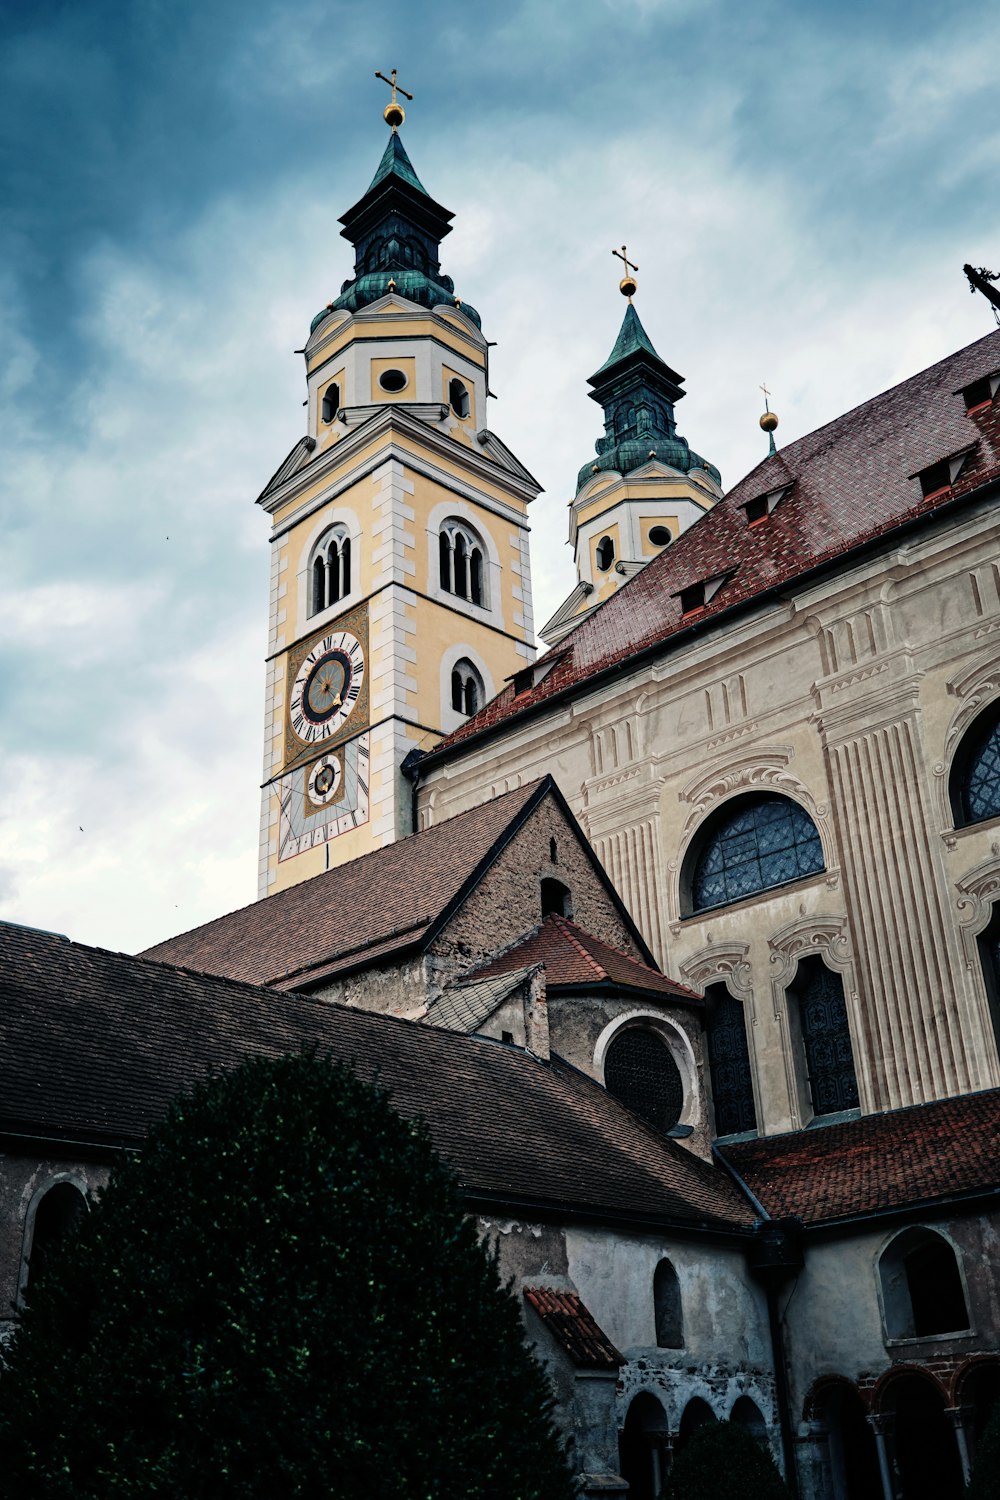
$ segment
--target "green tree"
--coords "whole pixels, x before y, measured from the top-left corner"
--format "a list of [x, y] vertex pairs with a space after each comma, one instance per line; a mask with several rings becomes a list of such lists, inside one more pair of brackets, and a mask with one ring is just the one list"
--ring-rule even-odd
[[401, 1500], [510, 1496], [568, 1500], [574, 1489], [553, 1427], [547, 1383], [526, 1345], [515, 1300], [499, 1283], [495, 1259], [480, 1246], [452, 1175], [435, 1155], [424, 1126], [401, 1120], [384, 1095], [343, 1066], [308, 1056], [249, 1061], [178, 1100], [138, 1153], [121, 1162], [63, 1254], [52, 1259], [23, 1313], [0, 1384], [0, 1468], [6, 1500], [96, 1500], [101, 1497], [237, 1500], [383, 1496]]
[[998, 1401], [977, 1444], [975, 1460], [966, 1494], [966, 1500], [1000, 1500], [1000, 1401]]
[[790, 1500], [789, 1491], [769, 1451], [743, 1426], [735, 1422], [705, 1422], [697, 1429], [674, 1463], [664, 1500]]

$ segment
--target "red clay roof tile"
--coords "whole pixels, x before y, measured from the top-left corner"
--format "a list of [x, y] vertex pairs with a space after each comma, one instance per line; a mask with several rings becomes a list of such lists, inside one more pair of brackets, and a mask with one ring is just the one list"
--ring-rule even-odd
[[577, 1292], [538, 1286], [524, 1286], [523, 1296], [577, 1367], [595, 1370], [617, 1370], [627, 1361], [599, 1326]]

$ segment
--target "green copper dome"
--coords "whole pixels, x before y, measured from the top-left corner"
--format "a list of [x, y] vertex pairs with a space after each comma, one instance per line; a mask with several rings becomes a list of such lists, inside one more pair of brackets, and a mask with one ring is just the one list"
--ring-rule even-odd
[[333, 309], [355, 313], [394, 290], [401, 296], [426, 308], [448, 305], [455, 308], [479, 328], [480, 316], [471, 305], [456, 300], [453, 280], [440, 270], [440, 242], [449, 231], [452, 214], [430, 197], [417, 175], [397, 132], [392, 133], [370, 185], [361, 199], [341, 218], [343, 236], [355, 246], [355, 275], [342, 284], [340, 295], [316, 315], [310, 326], [311, 333]]

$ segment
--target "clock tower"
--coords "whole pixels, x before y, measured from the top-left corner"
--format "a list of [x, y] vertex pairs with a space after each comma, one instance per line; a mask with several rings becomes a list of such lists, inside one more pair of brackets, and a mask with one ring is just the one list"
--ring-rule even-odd
[[392, 132], [368, 190], [340, 221], [355, 252], [354, 274], [313, 320], [305, 347], [308, 429], [258, 498], [272, 520], [272, 556], [258, 895], [267, 895], [411, 833], [411, 789], [400, 768], [410, 751], [429, 748], [459, 726], [534, 656], [526, 510], [540, 486], [487, 425], [488, 347], [476, 310], [462, 299], [439, 265], [440, 242], [450, 231], [451, 214], [426, 193], [397, 132], [404, 114], [394, 97], [384, 114]]

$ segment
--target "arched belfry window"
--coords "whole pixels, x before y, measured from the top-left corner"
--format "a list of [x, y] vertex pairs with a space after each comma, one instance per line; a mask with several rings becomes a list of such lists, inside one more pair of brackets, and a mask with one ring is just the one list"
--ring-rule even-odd
[[679, 1280], [675, 1269], [669, 1259], [662, 1259], [656, 1267], [653, 1286], [656, 1344], [663, 1348], [682, 1348], [684, 1344], [682, 1308]]
[[744, 1008], [723, 983], [710, 987], [706, 992], [706, 1049], [708, 1054], [716, 1137], [756, 1131], [757, 1123]]
[[630, 1027], [617, 1034], [608, 1047], [604, 1060], [605, 1084], [609, 1092], [627, 1107], [661, 1131], [669, 1130], [678, 1123], [683, 1109], [683, 1084], [680, 1071], [667, 1044], [654, 1031]]
[[471, 408], [469, 391], [464, 382], [459, 379], [455, 378], [449, 381], [448, 392], [449, 404], [456, 415], [461, 418], [468, 418]]
[[858, 1108], [859, 1099], [844, 990], [841, 977], [816, 957], [800, 961], [795, 978], [788, 991], [790, 1002], [797, 1007], [797, 1020], [802, 1042], [807, 1080], [814, 1116], [822, 1116]]
[[310, 615], [314, 615], [339, 602], [350, 594], [352, 583], [352, 557], [351, 540], [345, 528], [338, 526], [324, 537], [313, 559], [311, 571], [311, 584]]
[[471, 528], [456, 520], [448, 520], [442, 526], [439, 536], [439, 553], [440, 585], [442, 590], [480, 607], [487, 605], [485, 584], [484, 547], [481, 539]]
[[685, 916], [729, 904], [824, 870], [823, 849], [817, 828], [804, 808], [790, 799], [776, 794], [764, 793], [740, 796], [727, 802], [704, 824], [685, 861], [682, 885]]
[[331, 382], [324, 391], [322, 399], [322, 422], [329, 423], [334, 421], [340, 406], [340, 388], [338, 382]]
[[76, 1226], [86, 1210], [86, 1200], [81, 1190], [69, 1181], [60, 1181], [47, 1190], [37, 1204], [31, 1226], [30, 1250], [26, 1286], [30, 1288], [44, 1271], [54, 1249]]
[[482, 676], [472, 662], [466, 658], [461, 658], [452, 669], [451, 678], [451, 705], [453, 710], [466, 716], [473, 716], [485, 703], [485, 689]]
[[992, 703], [975, 721], [961, 741], [953, 761], [950, 782], [951, 801], [955, 826], [960, 827], [1000, 816], [1000, 701]]
[[608, 571], [611, 567], [615, 557], [615, 548], [613, 539], [609, 536], [602, 536], [597, 545], [595, 555], [598, 568], [603, 571]]
[[544, 877], [540, 883], [541, 907], [542, 918], [555, 914], [568, 919], [572, 918], [572, 899], [570, 889], [561, 881], [552, 877]]
[[890, 1339], [921, 1338], [964, 1332], [971, 1326], [961, 1271], [954, 1247], [942, 1234], [920, 1225], [903, 1231], [889, 1243], [879, 1259], [879, 1271], [886, 1336]]

